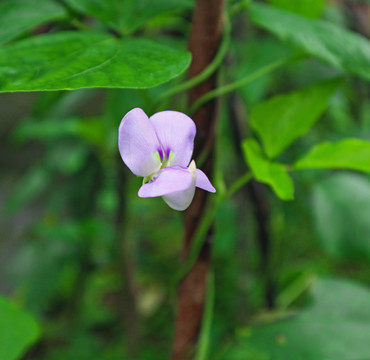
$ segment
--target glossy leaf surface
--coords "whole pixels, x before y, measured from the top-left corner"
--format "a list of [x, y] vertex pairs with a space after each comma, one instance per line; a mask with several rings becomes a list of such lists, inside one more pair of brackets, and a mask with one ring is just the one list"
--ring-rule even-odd
[[167, 81], [183, 72], [188, 66], [190, 62], [190, 53], [183, 51], [178, 51], [146, 39], [137, 38], [119, 40], [107, 34], [84, 32], [63, 32], [49, 35], [44, 35], [22, 41], [0, 49], [0, 92], [13, 91], [30, 91], [71, 89], [100, 87], [123, 88], [146, 88], [155, 86]]

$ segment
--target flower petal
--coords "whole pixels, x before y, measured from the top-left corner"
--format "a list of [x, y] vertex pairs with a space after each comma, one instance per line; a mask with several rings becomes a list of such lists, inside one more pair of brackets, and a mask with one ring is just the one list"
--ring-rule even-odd
[[196, 187], [200, 188], [207, 191], [215, 193], [216, 191], [216, 190], [213, 186], [204, 172], [199, 169], [196, 169]]
[[163, 196], [164, 201], [173, 209], [175, 210], [182, 211], [189, 207], [191, 203], [194, 196], [195, 190], [195, 179], [193, 176], [193, 180], [191, 185], [188, 189], [181, 191], [176, 192]]
[[150, 119], [167, 158], [172, 150], [173, 154], [168, 164], [169, 166], [176, 165], [187, 167], [190, 161], [192, 155], [196, 130], [195, 124], [191, 118], [181, 112], [173, 111], [163, 111], [157, 113], [150, 117]]
[[161, 166], [161, 161], [158, 152], [159, 150], [161, 153], [161, 147], [154, 129], [148, 117], [143, 110], [139, 108], [135, 108], [126, 114], [122, 120], [119, 129], [118, 143], [119, 149], [122, 159], [132, 172], [136, 175], [145, 177], [159, 170]]
[[193, 177], [191, 173], [186, 169], [177, 169], [166, 167], [161, 170], [158, 174], [158, 177], [152, 181], [141, 186], [138, 193], [139, 197], [154, 197], [161, 196], [182, 191], [188, 189], [192, 185], [193, 181]]

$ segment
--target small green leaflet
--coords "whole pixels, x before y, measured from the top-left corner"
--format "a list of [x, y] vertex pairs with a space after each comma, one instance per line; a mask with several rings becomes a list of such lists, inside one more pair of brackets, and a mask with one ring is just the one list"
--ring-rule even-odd
[[13, 360], [19, 359], [30, 345], [36, 341], [39, 336], [39, 327], [33, 318], [23, 310], [12, 303], [7, 299], [1, 296], [0, 297], [0, 359]]
[[271, 32], [283, 40], [328, 63], [337, 68], [364, 78], [370, 81], [370, 41], [362, 36], [340, 28], [326, 21], [307, 19], [301, 16], [272, 7], [265, 4], [253, 2], [250, 8], [251, 14], [251, 19], [255, 24], [260, 26]]
[[258, 104], [252, 109], [251, 116], [251, 125], [261, 139], [265, 152], [270, 158], [274, 158], [280, 154], [297, 139], [306, 133], [314, 124], [319, 118], [327, 106], [329, 100], [338, 87], [341, 81], [340, 79], [330, 79], [318, 82], [304, 89], [287, 94], [278, 95], [263, 102]]
[[52, 0], [2, 0], [0, 3], [0, 44], [7, 42], [18, 36], [23, 34], [29, 30], [45, 23], [56, 20], [63, 19], [67, 14], [64, 7], [57, 2]]
[[292, 200], [294, 197], [294, 185], [283, 164], [277, 163], [265, 158], [256, 140], [252, 139], [247, 139], [242, 142], [242, 147], [247, 164], [249, 165], [254, 176], [259, 181], [265, 183], [271, 186], [278, 197], [284, 200]]
[[60, 90], [100, 87], [113, 88], [146, 88], [155, 86], [167, 81], [179, 75], [189, 66], [191, 57], [187, 51], [179, 51], [146, 39], [138, 38], [117, 39], [107, 34], [86, 32], [61, 32], [55, 34], [43, 35], [18, 42], [0, 49], [0, 92], [27, 91]]
[[346, 139], [335, 143], [329, 142], [324, 142], [316, 145], [305, 155], [294, 164], [294, 170], [305, 169], [323, 168], [342, 169], [347, 169], [370, 172], [370, 141], [367, 141], [359, 139]]

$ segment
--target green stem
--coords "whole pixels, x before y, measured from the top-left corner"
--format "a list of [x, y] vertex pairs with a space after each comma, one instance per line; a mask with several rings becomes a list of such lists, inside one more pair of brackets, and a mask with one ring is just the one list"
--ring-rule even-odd
[[203, 317], [197, 350], [195, 355], [194, 360], [206, 360], [208, 356], [209, 351], [210, 337], [213, 315], [214, 304], [215, 288], [214, 279], [214, 275], [212, 271], [210, 271], [207, 278], [207, 282], [206, 301], [204, 307]]
[[223, 38], [218, 51], [216, 55], [210, 64], [200, 73], [196, 76], [183, 83], [168, 90], [164, 92], [153, 102], [157, 105], [163, 100], [181, 92], [187, 91], [189, 89], [201, 83], [214, 73], [220, 65], [226, 53], [230, 43], [231, 33], [231, 28], [229, 20], [226, 14]]
[[279, 309], [280, 310], [286, 311], [290, 305], [310, 287], [317, 277], [311, 273], [305, 272], [294, 281], [280, 293], [276, 301]]
[[230, 187], [228, 191], [218, 196], [218, 198], [209, 207], [201, 221], [199, 226], [195, 234], [194, 239], [191, 246], [187, 260], [176, 275], [175, 278], [177, 284], [190, 270], [194, 265], [202, 247], [204, 239], [216, 215], [220, 205], [231, 196], [238, 190], [252, 179], [252, 174], [248, 172], [235, 181]]
[[267, 74], [272, 71], [298, 58], [295, 56], [290, 56], [285, 58], [278, 60], [267, 65], [239, 80], [235, 82], [215, 89], [207, 93], [194, 102], [189, 111], [190, 116], [201, 106], [205, 103], [212, 99], [220, 96], [235, 90], [240, 87], [246, 85], [251, 82], [262, 76]]
[[[219, 195], [215, 202], [209, 206], [196, 232], [186, 261], [175, 277], [176, 285], [189, 272], [194, 265], [199, 255], [205, 237], [216, 215], [220, 205], [242, 187], [251, 180], [252, 175], [249, 171], [235, 181], [228, 190]], [[210, 334], [213, 314], [214, 300], [214, 277], [212, 272], [210, 272], [207, 279], [207, 290], [205, 308], [203, 314], [202, 326], [198, 346], [194, 359], [197, 360], [206, 360], [208, 355], [210, 338]]]
[[251, 172], [247, 172], [238, 179], [231, 185], [229, 189], [224, 196], [225, 196], [225, 200], [226, 199], [230, 197], [237, 191], [252, 179], [252, 174]]
[[82, 22], [76, 18], [72, 20], [71, 23], [74, 26], [78, 29], [81, 30], [92, 30], [89, 27]]

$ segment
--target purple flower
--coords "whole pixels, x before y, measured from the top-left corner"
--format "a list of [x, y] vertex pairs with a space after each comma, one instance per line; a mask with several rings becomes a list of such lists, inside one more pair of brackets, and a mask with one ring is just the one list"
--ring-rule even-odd
[[136, 175], [144, 177], [143, 183], [138, 193], [139, 197], [153, 197], [162, 196], [165, 202], [172, 208], [176, 210], [185, 210], [190, 204], [193, 198], [196, 186], [212, 193], [216, 191], [205, 174], [201, 170], [197, 169], [194, 160], [190, 162], [192, 155], [194, 138], [197, 131], [193, 120], [183, 113], [172, 111], [163, 111], [155, 114], [149, 118], [141, 108], [135, 108], [126, 114], [122, 120], [119, 129], [118, 145], [122, 159], [131, 171]]

